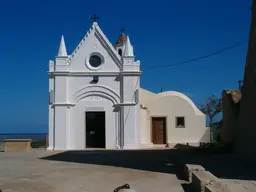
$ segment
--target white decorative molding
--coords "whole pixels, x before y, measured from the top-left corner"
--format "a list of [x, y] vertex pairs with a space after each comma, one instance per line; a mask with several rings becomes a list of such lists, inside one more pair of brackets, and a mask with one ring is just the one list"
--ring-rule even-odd
[[81, 99], [81, 101], [99, 101], [106, 100], [106, 98], [98, 96], [99, 95], [93, 95], [89, 96], [85, 98]]
[[58, 53], [58, 57], [67, 57], [67, 52], [65, 43], [64, 36], [62, 35], [60, 44]]
[[113, 105], [116, 107], [117, 106], [134, 106], [138, 104], [136, 103], [118, 103]]
[[74, 103], [53, 103], [52, 106], [68, 106], [66, 107], [70, 106], [68, 107], [73, 106], [77, 105]]
[[77, 102], [83, 99], [84, 98], [91, 96], [97, 96], [105, 98], [111, 101], [112, 101], [113, 104], [116, 104], [120, 102], [120, 97], [116, 92], [109, 88], [104, 86], [92, 85], [91, 86], [87, 86], [79, 90], [72, 95], [72, 100], [73, 102]]
[[54, 147], [51, 146], [47, 147], [47, 150], [53, 150], [53, 148]]
[[130, 149], [137, 149], [141, 148], [137, 145], [133, 144], [128, 144], [130, 145], [124, 145], [123, 147], [124, 151], [126, 148], [127, 150]]
[[54, 61], [50, 60], [49, 63], [49, 71], [52, 72], [55, 70], [55, 65]]
[[[98, 52], [93, 52], [86, 58], [86, 62], [85, 60], [87, 68], [93, 71], [96, 71], [100, 69], [104, 66], [105, 62], [105, 59], [102, 53]], [[90, 63], [90, 57], [94, 55], [95, 55], [99, 57], [100, 57], [101, 61], [101, 64], [97, 67], [93, 67]]]
[[195, 114], [199, 116], [204, 116], [206, 115], [199, 110], [191, 99], [182, 93], [175, 91], [165, 91], [167, 92], [162, 92], [156, 95], [153, 100], [154, 100], [156, 101], [151, 101], [153, 102], [157, 102], [156, 100], [158, 99], [162, 97], [175, 96], [181, 98], [189, 103], [190, 105], [193, 109]]
[[57, 56], [54, 58], [65, 59], [69, 58], [68, 54], [67, 56]]
[[78, 72], [80, 71], [76, 72], [62, 71], [55, 71], [53, 72], [49, 71], [48, 73], [49, 75], [62, 76], [119, 76], [120, 74], [120, 72], [96, 72], [98, 71], [92, 72]]
[[143, 73], [140, 71], [123, 71], [119, 73], [121, 74], [119, 75], [126, 76], [139, 76]]
[[104, 34], [98, 25], [97, 22], [95, 22], [90, 29], [86, 34], [82, 40], [80, 42], [71, 55], [72, 55], [72, 58], [78, 53], [76, 52], [80, 49], [78, 47], [85, 41], [87, 40], [89, 35], [95, 35], [95, 36], [106, 50], [108, 53], [112, 58], [119, 68], [120, 70], [122, 67], [121, 58], [117, 53], [114, 47], [113, 46]]
[[151, 148], [155, 145], [152, 143], [141, 143], [140, 146], [140, 148]]
[[[80, 89], [74, 93], [72, 95], [73, 98], [77, 98], [86, 93], [91, 92], [103, 92], [103, 93], [105, 92], [111, 95], [116, 99], [114, 100], [120, 101], [120, 96], [115, 91], [108, 87], [100, 85], [91, 85], [84, 87]], [[119, 103], [118, 101], [117, 103]]]
[[67, 151], [67, 149], [66, 148], [62, 148], [57, 147], [53, 148], [53, 150], [60, 151]]

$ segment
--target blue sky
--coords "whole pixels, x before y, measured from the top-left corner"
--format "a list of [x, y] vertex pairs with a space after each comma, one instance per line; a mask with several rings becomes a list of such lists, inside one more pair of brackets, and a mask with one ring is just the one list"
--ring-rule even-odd
[[199, 61], [169, 68], [147, 69], [146, 67], [152, 65], [163, 65], [185, 60], [210, 53], [228, 46], [238, 41], [247, 41], [250, 23], [250, 0], [217, 0], [213, 1], [199, 0], [194, 1], [188, 0], [171, 0], [145, 1], [135, 0], [123, 1], [103, 0], [93, 1], [75, 0], [71, 1], [59, 0], [50, 1], [50, 0], [39, 1], [25, 0], [21, 1], [13, 0], [5, 0], [0, 2], [0, 42], [1, 70], [0, 81], [1, 91], [0, 98], [1, 102], [0, 132], [4, 133], [19, 132], [46, 132], [48, 121], [48, 61], [54, 58], [57, 53], [60, 40], [62, 33], [65, 37], [68, 53], [72, 52], [91, 25], [90, 17], [96, 12], [100, 17], [99, 25], [111, 42], [114, 43], [120, 33], [120, 28], [125, 27], [134, 47], [136, 58], [140, 60], [143, 73], [141, 80], [141, 86], [154, 92], [159, 92], [161, 88], [165, 90], [175, 90], [187, 94], [197, 105], [201, 104], [206, 97], [212, 94], [220, 96], [223, 89], [236, 89], [238, 85], [237, 81], [243, 78], [244, 67], [247, 48], [247, 43], [219, 55]]

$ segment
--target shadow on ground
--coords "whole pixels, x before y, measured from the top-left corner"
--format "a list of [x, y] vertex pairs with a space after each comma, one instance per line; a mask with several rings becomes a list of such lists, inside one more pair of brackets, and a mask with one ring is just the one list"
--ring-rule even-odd
[[48, 160], [70, 162], [89, 164], [113, 166], [118, 167], [127, 168], [150, 171], [164, 173], [176, 174], [177, 178], [181, 180], [185, 180], [184, 173], [184, 164], [198, 164], [203, 166], [206, 170], [210, 171], [219, 178], [233, 179], [256, 180], [255, 167], [250, 165], [241, 163], [230, 153], [208, 149], [186, 147], [181, 145], [174, 149], [148, 150], [100, 150], [78, 151], [68, 151], [64, 152], [41, 158], [41, 159]]

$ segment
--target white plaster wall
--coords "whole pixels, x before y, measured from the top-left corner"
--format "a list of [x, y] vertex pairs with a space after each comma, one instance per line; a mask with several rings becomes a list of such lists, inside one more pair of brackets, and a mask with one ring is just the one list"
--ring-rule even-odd
[[56, 76], [55, 79], [55, 103], [66, 103], [67, 99], [67, 77], [65, 76]]
[[110, 72], [121, 71], [113, 60], [109, 53], [102, 45], [99, 41], [96, 36], [92, 35], [95, 33], [93, 29], [90, 35], [79, 45], [79, 49], [75, 52], [73, 57], [71, 57], [71, 60], [70, 71], [79, 71], [81, 72], [92, 71], [86, 67], [86, 61], [87, 57], [90, 57], [90, 54], [94, 52], [101, 53], [104, 58], [105, 61], [101, 69], [100, 69], [96, 71], [103, 72]]
[[55, 132], [54, 130], [55, 136], [55, 144], [54, 149], [57, 150], [63, 150], [67, 149], [67, 132], [68, 130], [67, 123], [66, 119], [68, 118], [67, 115], [67, 107], [65, 106], [55, 106]]
[[148, 103], [149, 100], [153, 99], [156, 94], [149, 91], [145, 89], [141, 88], [140, 89], [139, 96], [140, 104], [144, 105], [144, 104]]
[[51, 150], [53, 149], [54, 145], [54, 109], [50, 104], [48, 108], [49, 111], [48, 128], [49, 126], [48, 131], [48, 149]]
[[83, 77], [69, 77], [68, 93], [70, 99], [69, 100], [71, 103], [72, 99], [72, 95], [76, 93], [78, 91], [88, 86], [102, 86], [106, 87], [110, 89], [117, 94], [120, 95], [120, 81], [118, 81], [116, 77], [110, 76], [99, 76], [99, 80], [97, 84], [93, 84], [89, 83], [93, 80], [93, 77], [91, 76], [87, 76]]
[[[140, 144], [140, 128], [139, 130], [140, 119], [139, 102], [138, 104], [131, 106], [124, 106], [124, 148], [138, 148]], [[135, 90], [140, 88], [140, 77], [134, 76], [124, 76], [123, 79], [123, 88], [124, 92], [123, 95], [124, 103], [135, 103]]]
[[[204, 134], [207, 130], [205, 124], [206, 122], [205, 115], [198, 110], [194, 105], [192, 101], [184, 95], [180, 93], [174, 94], [162, 93], [164, 94], [159, 94], [149, 100], [146, 104], [148, 111], [149, 117], [166, 117], [167, 129], [167, 143], [199, 143]], [[176, 128], [176, 117], [185, 116], [185, 128]], [[151, 133], [151, 121], [148, 128]]]
[[152, 144], [151, 139], [150, 122], [149, 114], [148, 113], [147, 109], [140, 109], [140, 128], [141, 132], [140, 136], [141, 135], [140, 139], [141, 145], [145, 145], [147, 146], [148, 144]]
[[85, 149], [86, 147], [86, 127], [85, 112], [88, 111], [105, 111], [105, 121], [106, 147], [108, 149], [114, 149], [117, 147], [118, 119], [118, 112], [113, 112], [114, 108], [113, 109], [113, 104], [110, 100], [100, 97], [91, 96], [83, 99], [79, 101], [73, 109], [72, 111], [72, 115], [73, 137], [73, 144], [72, 148], [75, 149]]
[[[50, 99], [51, 90], [52, 91], [54, 91], [54, 80], [53, 78], [49, 78], [49, 90], [48, 95], [49, 99], [48, 112], [49, 110], [48, 119], [48, 128], [49, 126], [48, 131], [48, 149], [51, 149], [52, 151], [54, 144], [54, 108], [53, 108], [51, 103], [50, 102], [51, 97]], [[51, 61], [50, 64], [50, 68], [51, 70], [52, 63]]]

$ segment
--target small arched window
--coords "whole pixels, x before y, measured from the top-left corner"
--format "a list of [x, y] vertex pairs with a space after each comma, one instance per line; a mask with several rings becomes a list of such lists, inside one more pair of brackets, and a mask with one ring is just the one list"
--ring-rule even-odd
[[122, 56], [122, 49], [119, 49], [118, 52], [119, 55]]

